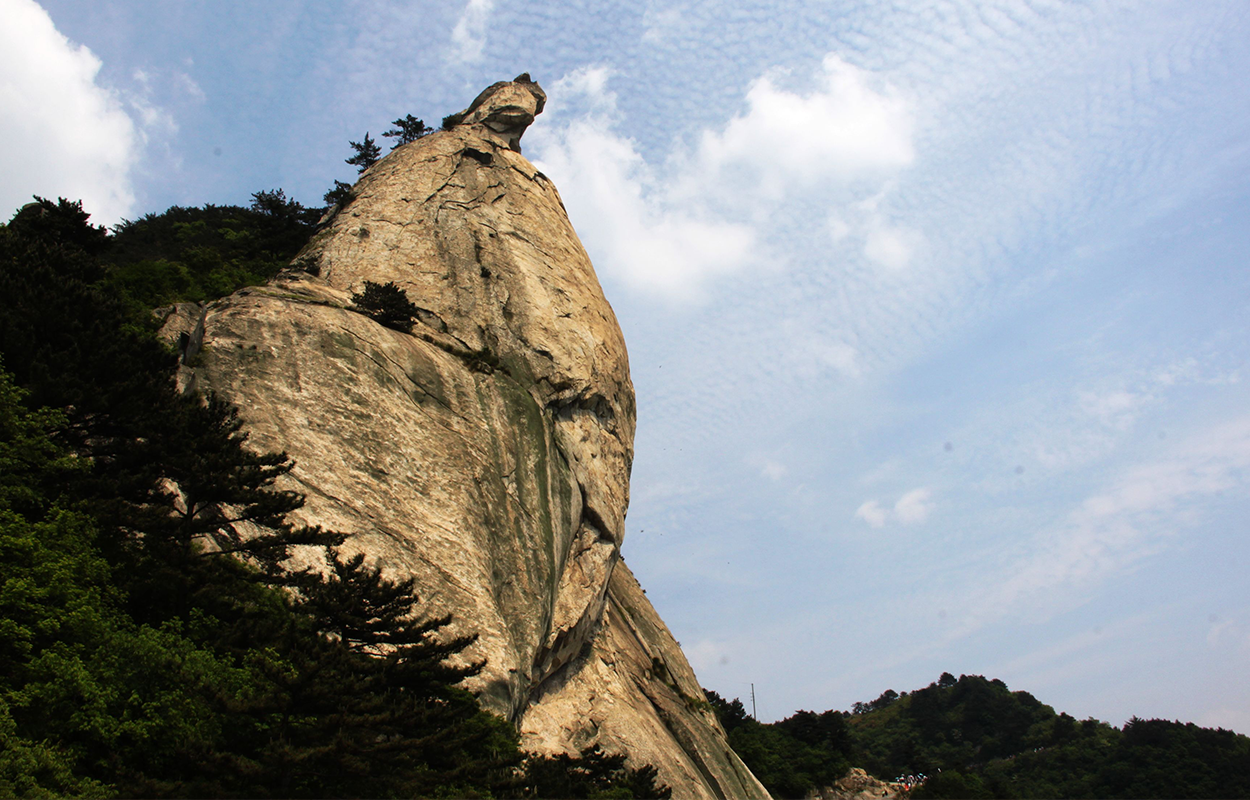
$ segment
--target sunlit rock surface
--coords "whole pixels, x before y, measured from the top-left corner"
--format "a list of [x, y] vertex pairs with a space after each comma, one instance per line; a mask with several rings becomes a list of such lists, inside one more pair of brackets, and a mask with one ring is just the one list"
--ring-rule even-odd
[[[516, 721], [531, 750], [572, 752], [595, 742], [640, 764], [654, 764], [677, 797], [765, 797], [766, 792], [732, 752], [681, 650], [620, 558], [636, 417], [623, 335], [552, 183], [519, 154], [520, 136], [546, 101], [541, 89], [525, 76], [490, 87], [447, 129], [400, 147], [369, 169], [288, 272], [269, 283], [201, 307], [182, 304], [169, 315], [164, 333], [186, 347], [179, 380], [187, 390], [212, 391], [238, 405], [254, 447], [291, 454], [296, 464], [285, 485], [308, 496], [301, 520], [350, 534], [346, 550], [364, 552], [394, 576], [414, 576], [430, 613], [451, 612], [457, 629], [480, 634], [464, 657], [487, 663], [472, 685], [486, 706]], [[351, 298], [367, 281], [399, 285], [420, 310], [411, 334], [389, 329], [353, 309]]]

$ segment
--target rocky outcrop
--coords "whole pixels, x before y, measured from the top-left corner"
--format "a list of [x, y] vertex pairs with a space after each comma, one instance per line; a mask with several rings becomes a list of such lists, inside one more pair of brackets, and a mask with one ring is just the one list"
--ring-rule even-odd
[[[652, 763], [680, 797], [761, 797], [767, 794], [731, 751], [683, 654], [620, 559], [636, 410], [624, 340], [553, 184], [519, 153], [520, 135], [546, 102], [541, 88], [523, 76], [490, 87], [443, 130], [397, 149], [367, 170], [289, 270], [264, 287], [246, 289], [206, 307], [180, 306], [168, 318], [164, 332], [186, 350], [180, 380], [187, 390], [213, 391], [238, 405], [254, 447], [288, 452], [296, 461], [285, 486], [307, 495], [302, 521], [348, 533], [347, 549], [362, 552], [393, 575], [414, 577], [431, 612], [451, 612], [459, 629], [480, 635], [464, 658], [487, 661], [473, 686], [486, 706], [514, 720], [532, 750], [570, 752], [596, 742], [641, 764]], [[419, 308], [411, 333], [385, 328], [353, 307], [352, 297], [367, 281], [397, 284]]]
[[908, 789], [900, 783], [882, 781], [868, 774], [862, 768], [854, 768], [832, 785], [812, 795], [815, 800], [899, 800], [908, 796]]

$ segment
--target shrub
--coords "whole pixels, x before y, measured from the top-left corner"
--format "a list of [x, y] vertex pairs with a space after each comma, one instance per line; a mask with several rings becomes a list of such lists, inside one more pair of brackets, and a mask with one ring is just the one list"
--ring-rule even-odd
[[408, 298], [405, 291], [392, 282], [381, 284], [365, 280], [363, 291], [352, 295], [352, 301], [357, 309], [384, 326], [407, 333], [411, 332], [418, 309]]

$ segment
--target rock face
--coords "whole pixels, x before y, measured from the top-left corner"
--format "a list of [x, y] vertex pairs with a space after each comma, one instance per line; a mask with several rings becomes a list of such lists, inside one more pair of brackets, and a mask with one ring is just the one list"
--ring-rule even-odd
[[[206, 307], [179, 305], [166, 321], [165, 334], [187, 345], [180, 380], [187, 390], [213, 391], [239, 406], [254, 447], [288, 452], [297, 463], [284, 485], [308, 496], [301, 520], [348, 533], [347, 550], [362, 551], [393, 575], [414, 576], [430, 613], [451, 612], [459, 629], [480, 634], [464, 657], [488, 663], [473, 685], [484, 705], [516, 722], [530, 750], [571, 752], [596, 742], [638, 764], [654, 764], [678, 797], [764, 797], [768, 794], [731, 751], [683, 654], [620, 558], [635, 424], [634, 398], [623, 336], [552, 183], [518, 153], [521, 134], [546, 102], [541, 88], [523, 76], [488, 88], [444, 130], [396, 149], [362, 175], [345, 206], [336, 210], [289, 270], [264, 287], [246, 289]], [[351, 297], [368, 282], [397, 284], [420, 309], [411, 334], [388, 329], [353, 308]]]

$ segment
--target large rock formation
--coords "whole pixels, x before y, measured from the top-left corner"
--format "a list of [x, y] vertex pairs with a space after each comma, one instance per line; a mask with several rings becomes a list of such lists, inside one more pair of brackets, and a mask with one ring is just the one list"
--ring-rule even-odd
[[[177, 306], [165, 328], [187, 348], [180, 380], [188, 390], [214, 391], [239, 406], [254, 447], [288, 452], [296, 462], [286, 485], [307, 495], [302, 520], [347, 533], [349, 550], [362, 551], [394, 575], [416, 577], [427, 609], [454, 614], [456, 627], [480, 635], [465, 657], [487, 662], [474, 686], [486, 706], [514, 720], [531, 750], [571, 752], [593, 743], [656, 767], [678, 797], [764, 797], [767, 793], [731, 751], [683, 654], [620, 558], [635, 424], [634, 398], [622, 334], [552, 183], [518, 153], [521, 134], [541, 110], [546, 96], [527, 76], [491, 86], [445, 130], [398, 148], [367, 171], [291, 268], [271, 282], [205, 306]], [[397, 284], [420, 309], [411, 334], [386, 328], [354, 308], [351, 297], [368, 282]]]

